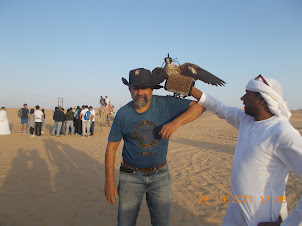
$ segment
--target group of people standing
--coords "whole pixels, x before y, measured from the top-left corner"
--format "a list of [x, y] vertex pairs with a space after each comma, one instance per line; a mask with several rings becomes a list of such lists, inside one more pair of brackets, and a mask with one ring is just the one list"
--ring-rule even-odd
[[88, 107], [88, 105], [84, 105], [80, 108], [78, 105], [77, 108], [71, 108], [67, 109], [66, 115], [64, 112], [64, 109], [60, 107], [61, 106], [55, 108], [55, 111], [53, 115], [54, 126], [51, 135], [59, 137], [59, 136], [65, 134], [63, 135], [67, 136], [69, 132], [72, 135], [78, 135], [84, 137], [94, 136], [95, 117], [96, 113], [92, 106]]
[[44, 133], [42, 129], [44, 125], [45, 117], [45, 112], [43, 108], [42, 111], [39, 105], [35, 105], [35, 109], [33, 108], [29, 111], [27, 103], [22, 106], [24, 107], [19, 110], [18, 115], [21, 119], [20, 131], [18, 132], [21, 134], [27, 134], [27, 125], [29, 125], [30, 129], [30, 136], [33, 137], [41, 137], [41, 134]]
[[[72, 108], [67, 109], [66, 113], [61, 106], [56, 107], [53, 116], [53, 120], [54, 126], [50, 135], [60, 137], [58, 136], [63, 135], [67, 136], [70, 132], [70, 135], [78, 135], [84, 137], [94, 136], [95, 121], [96, 113], [92, 106], [88, 107], [88, 105], [83, 105], [82, 107]], [[22, 134], [28, 134], [27, 130], [29, 126], [30, 137], [40, 137], [43, 132], [43, 128], [46, 116], [44, 109], [41, 110], [40, 106], [36, 104], [35, 109], [33, 108], [29, 110], [27, 104], [24, 104], [22, 108], [19, 109], [18, 114], [21, 120], [20, 130], [19, 133]], [[0, 113], [0, 135], [11, 134], [10, 129], [5, 107], [2, 107]]]

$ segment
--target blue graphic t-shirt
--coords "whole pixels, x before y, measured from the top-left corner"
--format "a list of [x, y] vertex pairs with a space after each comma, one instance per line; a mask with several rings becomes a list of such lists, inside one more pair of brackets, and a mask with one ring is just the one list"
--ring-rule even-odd
[[139, 113], [134, 109], [133, 101], [122, 107], [116, 114], [108, 139], [109, 142], [118, 142], [124, 139], [124, 145], [122, 155], [124, 160], [133, 167], [140, 168], [151, 168], [160, 165], [166, 158], [168, 146], [168, 140], [164, 140], [158, 135], [163, 125], [171, 121], [188, 109], [191, 101], [189, 100], [176, 98], [169, 96], [152, 96], [151, 103], [147, 111]]

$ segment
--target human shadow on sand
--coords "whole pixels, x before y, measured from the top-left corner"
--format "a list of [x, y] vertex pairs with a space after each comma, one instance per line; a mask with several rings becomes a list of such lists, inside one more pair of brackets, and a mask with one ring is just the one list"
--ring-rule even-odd
[[203, 141], [199, 141], [183, 138], [172, 138], [170, 141], [170, 142], [184, 144], [187, 146], [192, 146], [204, 149], [213, 150], [219, 152], [230, 153], [234, 153], [235, 147], [236, 146], [231, 145], [227, 145], [215, 143], [207, 142]]
[[104, 180], [104, 166], [96, 160], [85, 153], [73, 148], [69, 145], [49, 139], [44, 139], [45, 150], [39, 152], [37, 149], [25, 148], [18, 149], [17, 155], [12, 161], [11, 170], [4, 180], [0, 189], [0, 225], [99, 225], [105, 215], [107, 225], [114, 225], [116, 221], [116, 209], [107, 205], [103, 194]]
[[44, 124], [45, 130], [46, 128], [49, 132], [51, 134], [54, 126], [51, 124], [47, 124], [49, 123], [45, 124], [47, 123]]
[[10, 132], [11, 131], [13, 130], [14, 123], [9, 123]]
[[5, 179], [0, 189], [0, 210], [2, 210], [0, 217], [0, 225], [37, 225], [34, 219], [36, 218], [40, 219], [39, 215], [47, 214], [47, 210], [45, 196], [49, 195], [51, 190], [50, 181], [50, 174], [45, 160], [40, 157], [38, 150], [34, 149], [25, 149], [21, 148], [17, 150], [17, 155], [11, 162], [11, 171]]
[[[54, 140], [60, 138], [49, 138], [41, 140], [46, 148], [41, 151], [34, 148], [19, 148], [17, 155], [12, 161], [11, 170], [4, 180], [0, 189], [0, 225], [98, 225], [117, 225], [117, 204], [113, 207], [104, 199], [104, 165], [80, 149], [76, 149], [71, 146], [60, 141]], [[191, 212], [174, 202], [172, 206], [172, 210], [171, 225], [178, 225], [188, 224], [192, 225], [209, 224], [206, 213], [202, 213], [197, 216]], [[150, 225], [150, 219], [148, 210], [145, 202], [143, 202], [141, 208], [138, 219], [137, 225]], [[118, 169], [116, 169], [116, 181], [118, 178]]]

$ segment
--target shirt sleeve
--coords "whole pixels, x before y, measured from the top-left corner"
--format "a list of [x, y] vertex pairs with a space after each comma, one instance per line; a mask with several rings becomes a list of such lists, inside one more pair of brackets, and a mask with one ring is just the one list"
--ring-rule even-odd
[[238, 108], [230, 107], [223, 105], [222, 103], [211, 96], [205, 93], [203, 93], [198, 103], [212, 112], [222, 119], [226, 119], [226, 121], [236, 128], [239, 129], [240, 124], [244, 117], [248, 117], [247, 116], [243, 111]]
[[[280, 137], [280, 141], [276, 147], [275, 151], [275, 155], [291, 170], [295, 173], [302, 179], [302, 140], [301, 135], [297, 132], [290, 132], [286, 131], [282, 133]], [[302, 197], [296, 207], [291, 213], [285, 220], [282, 224], [282, 226], [293, 225], [302, 225]]]
[[186, 99], [182, 99], [168, 96], [168, 104], [170, 115], [171, 118], [173, 119], [178, 116], [184, 112], [189, 108], [191, 101], [191, 100]]
[[112, 125], [111, 128], [108, 139], [109, 142], [117, 142], [121, 141], [121, 140], [123, 137], [122, 131], [122, 127], [121, 118], [119, 113], [118, 111], [115, 117]]

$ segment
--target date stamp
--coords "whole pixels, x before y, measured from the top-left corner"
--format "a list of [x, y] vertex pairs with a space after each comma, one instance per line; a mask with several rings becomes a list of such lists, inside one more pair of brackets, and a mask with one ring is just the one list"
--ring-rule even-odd
[[[280, 203], [287, 203], [286, 196], [275, 196], [277, 197], [269, 196], [262, 196], [258, 197], [248, 196], [243, 196], [239, 195], [237, 196], [233, 195], [230, 200], [230, 203], [251, 203], [256, 200], [258, 201], [256, 202], [267, 203], [275, 202]], [[198, 198], [199, 199], [198, 203], [206, 203], [204, 204], [211, 203], [216, 203], [221, 204], [226, 202], [226, 197], [223, 195], [218, 195], [214, 198], [209, 198], [209, 196], [205, 195], [199, 195]]]

